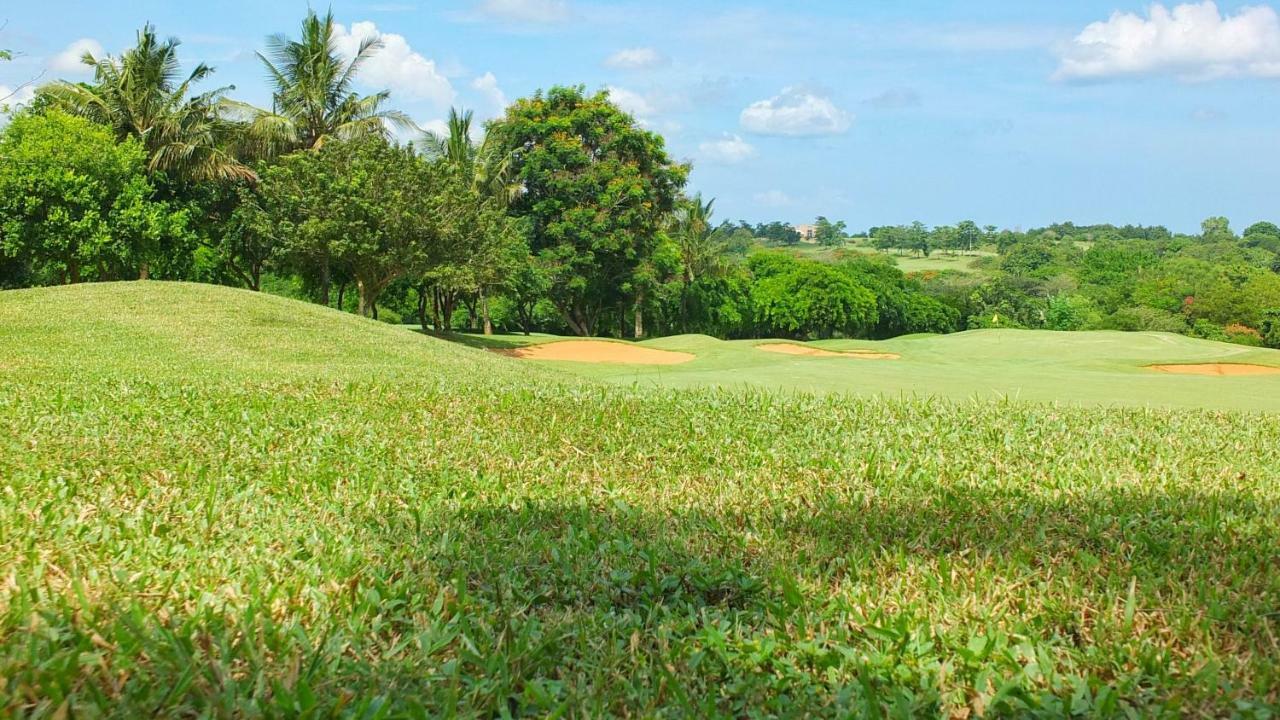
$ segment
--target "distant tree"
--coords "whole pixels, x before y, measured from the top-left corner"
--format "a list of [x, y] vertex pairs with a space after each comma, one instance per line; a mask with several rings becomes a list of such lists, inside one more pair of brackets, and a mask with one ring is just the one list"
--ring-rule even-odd
[[637, 301], [634, 282], [647, 257], [652, 254], [663, 219], [673, 210], [688, 169], [670, 160], [661, 137], [642, 128], [603, 92], [588, 96], [582, 87], [556, 87], [512, 103], [504, 116], [489, 127], [497, 148], [511, 159], [512, 175], [523, 189], [511, 206], [512, 214], [528, 219], [531, 249], [547, 270], [549, 297], [575, 335], [595, 335], [606, 312], [615, 312]]
[[922, 256], [928, 257], [932, 251], [930, 233], [924, 223], [915, 220], [907, 230], [906, 234], [907, 246], [912, 250], [920, 252]]
[[824, 216], [819, 216], [815, 222], [815, 238], [817, 242], [823, 245], [830, 246], [840, 245], [846, 240], [847, 234], [847, 227], [845, 222], [841, 221], [833, 223]]
[[984, 240], [983, 232], [973, 220], [963, 220], [956, 227], [959, 246], [967, 252], [973, 252]]
[[135, 278], [143, 273], [164, 236], [186, 232], [187, 215], [152, 200], [154, 190], [145, 173], [146, 153], [141, 144], [131, 138], [117, 144], [109, 128], [54, 110], [41, 115], [26, 115], [15, 118], [0, 138], [0, 253], [12, 258], [25, 258], [59, 282], [74, 283], [84, 280], [87, 271], [99, 280]]
[[1231, 242], [1237, 239], [1231, 230], [1229, 221], [1226, 217], [1218, 217], [1211, 217], [1203, 221], [1201, 226], [1202, 232], [1202, 239], [1206, 242]]

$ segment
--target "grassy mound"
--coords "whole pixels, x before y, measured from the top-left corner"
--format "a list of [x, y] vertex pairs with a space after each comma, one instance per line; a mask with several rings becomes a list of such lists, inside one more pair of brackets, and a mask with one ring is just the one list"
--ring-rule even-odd
[[581, 382], [555, 371], [289, 301], [220, 288], [147, 283], [0, 293], [0, 714], [474, 716], [723, 715], [1263, 715], [1280, 693], [1280, 570], [1280, 424], [1246, 414], [793, 396], [759, 393], [639, 391]]

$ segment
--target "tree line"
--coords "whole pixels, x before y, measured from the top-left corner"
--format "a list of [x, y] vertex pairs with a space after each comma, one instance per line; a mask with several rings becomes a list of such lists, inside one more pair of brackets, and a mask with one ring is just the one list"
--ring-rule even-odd
[[[230, 87], [208, 87], [215, 69], [201, 63], [182, 73], [177, 39], [162, 40], [148, 24], [120, 57], [83, 57], [94, 73], [90, 83], [45, 83], [0, 133], [0, 288], [146, 278], [217, 283], [285, 294], [391, 322], [416, 322], [431, 333], [467, 329], [636, 337], [689, 332], [728, 337], [875, 337], [987, 327], [1160, 329], [1244, 342], [1272, 343], [1280, 231], [1260, 223], [1237, 238], [1224, 220], [1207, 222], [1202, 236], [1178, 236], [1160, 228], [1058, 225], [1025, 233], [966, 222], [928, 229], [923, 223], [870, 229], [861, 249], [815, 260], [796, 250], [801, 234], [789, 223], [714, 222], [714, 201], [685, 191], [691, 167], [670, 157], [662, 137], [643, 128], [604, 93], [560, 85], [517, 100], [481, 129], [466, 111], [453, 110], [442, 133], [424, 133], [392, 105], [389, 91], [361, 94], [353, 89], [363, 67], [382, 47], [377, 37], [364, 40], [351, 58], [337, 52], [333, 14], [307, 13], [297, 36], [271, 35], [259, 57], [271, 85], [270, 108], [237, 101]], [[978, 253], [981, 274], [903, 273], [891, 253]], [[838, 249], [847, 243], [846, 224], [818, 217], [810, 239]]]

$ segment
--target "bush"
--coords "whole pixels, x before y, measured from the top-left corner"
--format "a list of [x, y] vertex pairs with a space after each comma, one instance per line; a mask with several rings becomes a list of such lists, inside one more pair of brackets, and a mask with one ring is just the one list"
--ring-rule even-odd
[[1182, 315], [1155, 308], [1143, 306], [1120, 308], [1102, 324], [1105, 328], [1126, 331], [1148, 331], [1184, 334], [1188, 331], [1187, 321]]
[[1255, 329], [1244, 325], [1235, 324], [1225, 327], [1224, 331], [1230, 342], [1237, 344], [1255, 347], [1262, 347], [1264, 343], [1261, 333]]
[[1193, 323], [1190, 333], [1191, 336], [1203, 339], [1221, 342], [1229, 342], [1232, 341], [1222, 327], [1208, 320], [1200, 319]]

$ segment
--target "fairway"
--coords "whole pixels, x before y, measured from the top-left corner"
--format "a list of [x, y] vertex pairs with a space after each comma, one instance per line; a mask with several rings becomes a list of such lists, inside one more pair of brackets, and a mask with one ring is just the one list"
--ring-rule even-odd
[[[682, 370], [679, 393], [617, 374], [618, 388], [568, 374], [552, 363], [518, 361], [295, 301], [212, 286], [144, 282], [0, 292], [0, 653], [0, 712], [23, 714], [187, 715], [350, 716], [817, 716], [1265, 716], [1280, 692], [1276, 555], [1280, 544], [1280, 426], [1263, 416], [1217, 412], [1055, 407], [1018, 402], [850, 398], [777, 392], [783, 377], [911, 367], [962, 349], [994, 371], [1028, 348], [1017, 335], [984, 333], [883, 343], [904, 356], [897, 361], [777, 356], [743, 344], [684, 337], [646, 345], [700, 355], [682, 368], [745, 362], [771, 392], [701, 390], [697, 372]], [[1120, 378], [1212, 383], [1241, 380], [1163, 376], [1130, 365], [1175, 338], [1084, 336], [1106, 360], [1074, 359]], [[1186, 361], [1224, 351], [1188, 340], [1166, 353]]]
[[[1280, 351], [1252, 348], [1161, 333], [1065, 332], [1022, 330], [979, 330], [943, 336], [907, 336], [886, 341], [836, 340], [802, 344], [776, 341], [723, 341], [705, 336], [676, 336], [638, 343], [637, 348], [687, 353], [697, 358], [674, 367], [581, 363], [548, 363], [569, 372], [614, 383], [642, 387], [692, 388], [705, 387], [766, 389], [783, 392], [929, 397], [958, 400], [1008, 398], [1073, 405], [1099, 405], [1280, 411]], [[502, 336], [485, 340], [492, 345], [533, 343], [553, 349], [560, 341], [545, 337]]]

